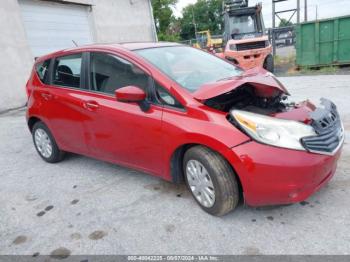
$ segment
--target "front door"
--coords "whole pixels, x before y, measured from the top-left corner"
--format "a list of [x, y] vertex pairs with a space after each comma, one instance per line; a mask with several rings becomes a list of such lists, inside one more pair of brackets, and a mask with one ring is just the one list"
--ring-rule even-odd
[[114, 93], [116, 89], [126, 86], [134, 85], [141, 88], [147, 93], [152, 82], [150, 76], [132, 63], [118, 56], [100, 52], [96, 52], [90, 54], [90, 72], [89, 72], [92, 91], [85, 102], [90, 118], [88, 129], [91, 135], [91, 143], [89, 143], [90, 150], [96, 157], [140, 169], [144, 171], [162, 175], [162, 155], [161, 129], [162, 106], [154, 105], [146, 112], [142, 111], [137, 103], [128, 103], [116, 101]]

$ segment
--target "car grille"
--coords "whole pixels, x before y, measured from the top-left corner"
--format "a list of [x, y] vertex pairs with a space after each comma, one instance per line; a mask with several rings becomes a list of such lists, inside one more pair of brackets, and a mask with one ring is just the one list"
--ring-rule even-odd
[[266, 47], [265, 42], [266, 41], [259, 41], [255, 42], [251, 42], [247, 43], [237, 44], [237, 51], [241, 51], [253, 49], [257, 49], [264, 48]]
[[322, 98], [322, 104], [325, 108], [318, 108], [313, 112], [311, 114], [312, 121], [312, 125], [316, 132], [317, 136], [306, 137], [301, 140], [305, 148], [311, 152], [330, 154], [333, 154], [340, 146], [344, 139], [344, 132], [340, 118], [335, 105], [330, 101]]

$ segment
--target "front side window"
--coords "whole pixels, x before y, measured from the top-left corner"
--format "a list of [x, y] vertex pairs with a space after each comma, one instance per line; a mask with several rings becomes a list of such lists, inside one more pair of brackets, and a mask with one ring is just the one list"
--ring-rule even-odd
[[101, 53], [95, 52], [97, 53], [91, 53], [91, 66], [90, 64], [91, 72], [90, 76], [91, 82], [91, 86], [93, 90], [109, 94], [114, 94], [115, 90], [127, 86], [136, 86], [142, 89], [147, 93], [147, 89], [149, 82], [149, 76], [139, 68], [133, 64], [126, 60], [111, 54]]
[[166, 89], [156, 82], [155, 81], [155, 85], [157, 97], [160, 102], [165, 105], [177, 108], [182, 109], [184, 108], [179, 101], [166, 90]]
[[81, 74], [82, 55], [81, 53], [79, 54], [71, 55], [67, 56], [59, 57], [55, 59], [54, 73], [53, 80], [53, 84], [61, 86], [71, 87], [76, 88], [80, 88]]
[[49, 70], [50, 60], [45, 60], [45, 61], [38, 63], [35, 68], [38, 75], [38, 76], [43, 83], [47, 84], [48, 82], [48, 75]]
[[167, 47], [152, 48], [136, 50], [136, 52], [151, 63], [176, 82], [191, 92], [198, 90], [203, 84], [215, 82], [227, 78], [240, 75], [243, 71], [237, 67], [211, 54], [194, 48], [183, 46], [173, 46]]

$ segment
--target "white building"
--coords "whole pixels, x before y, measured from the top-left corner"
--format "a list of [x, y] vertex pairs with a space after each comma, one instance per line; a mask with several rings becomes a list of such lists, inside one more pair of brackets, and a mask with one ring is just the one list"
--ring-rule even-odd
[[150, 0], [33, 0], [2, 0], [0, 7], [0, 88], [0, 112], [13, 108], [20, 107], [26, 103], [25, 84], [29, 76], [35, 57], [62, 49], [72, 47], [76, 44], [81, 45], [92, 43], [100, 43], [136, 41], [156, 41], [156, 36]]

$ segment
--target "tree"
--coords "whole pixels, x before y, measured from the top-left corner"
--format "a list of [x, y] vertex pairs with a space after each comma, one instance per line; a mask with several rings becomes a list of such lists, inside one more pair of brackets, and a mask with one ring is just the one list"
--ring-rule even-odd
[[174, 7], [178, 0], [152, 0], [153, 15], [154, 17], [157, 33], [159, 40], [171, 41], [172, 40], [176, 39], [176, 36], [168, 34], [169, 29], [171, 26], [176, 20], [175, 16], [174, 18], [172, 7]]
[[198, 0], [195, 4], [187, 5], [182, 11], [182, 17], [180, 20], [180, 24], [181, 30], [180, 35], [182, 39], [188, 39], [195, 38], [195, 26], [196, 24], [197, 31], [210, 30], [212, 34], [221, 34], [223, 26], [222, 5], [222, 0]]
[[158, 40], [163, 41], [177, 42], [180, 41], [180, 34], [179, 36], [180, 30], [180, 20], [174, 17], [171, 17], [171, 20], [164, 34], [162, 32], [158, 34]]
[[294, 24], [292, 22], [287, 20], [287, 19], [282, 18], [280, 21], [279, 26], [277, 27], [281, 27], [292, 26]]

